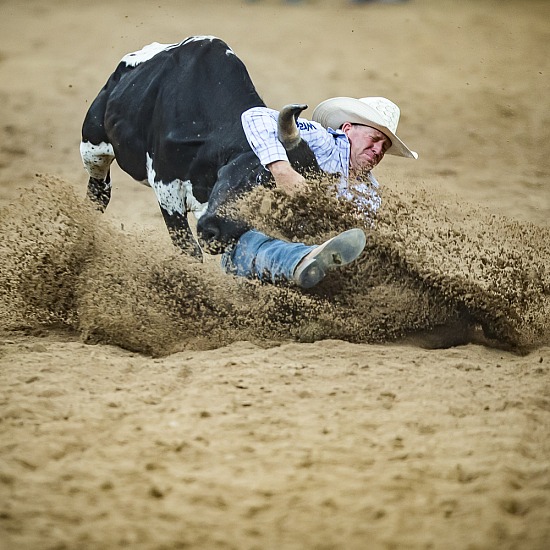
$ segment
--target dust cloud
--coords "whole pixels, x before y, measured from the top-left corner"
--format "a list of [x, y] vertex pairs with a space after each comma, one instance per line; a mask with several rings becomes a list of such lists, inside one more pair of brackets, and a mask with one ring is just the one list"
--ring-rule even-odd
[[316, 288], [307, 291], [233, 278], [222, 273], [216, 262], [202, 263], [157, 245], [154, 236], [129, 234], [111, 225], [64, 181], [56, 177], [39, 175], [34, 186], [0, 214], [0, 326], [5, 329], [35, 329], [59, 324], [78, 332], [84, 341], [115, 344], [128, 349], [158, 356], [186, 349], [213, 349], [242, 339], [269, 346], [286, 339], [308, 342], [330, 338], [365, 343], [384, 342], [418, 334], [433, 336], [435, 328], [443, 328], [444, 339], [434, 345], [462, 343], [482, 328], [486, 339], [521, 350], [550, 341], [550, 312], [549, 229], [498, 217], [462, 203], [446, 202], [424, 189], [404, 190], [387, 184], [375, 228], [346, 202], [335, 199], [329, 182], [313, 182], [307, 194], [290, 199], [273, 190], [257, 189], [236, 206], [239, 214], [260, 230], [289, 239], [318, 242], [348, 227], [363, 227], [368, 234], [366, 250], [358, 261], [329, 276]]

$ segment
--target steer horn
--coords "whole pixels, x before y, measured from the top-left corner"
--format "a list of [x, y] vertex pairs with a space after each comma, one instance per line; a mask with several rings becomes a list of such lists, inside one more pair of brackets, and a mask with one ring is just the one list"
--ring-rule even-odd
[[290, 104], [283, 107], [279, 114], [278, 121], [278, 137], [284, 147], [287, 151], [294, 149], [300, 144], [301, 138], [296, 122], [297, 118], [303, 110], [307, 109], [308, 105], [304, 104]]

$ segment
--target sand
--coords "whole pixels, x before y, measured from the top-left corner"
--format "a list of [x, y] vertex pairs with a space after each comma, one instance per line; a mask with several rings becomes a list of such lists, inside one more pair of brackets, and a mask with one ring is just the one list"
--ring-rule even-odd
[[[542, 1], [425, 1], [359, 6], [329, 0], [290, 5], [281, 2], [68, 2], [0, 2], [0, 406], [0, 549], [148, 548], [398, 549], [402, 548], [545, 549], [550, 545], [550, 208], [548, 144], [550, 131], [549, 5]], [[333, 95], [384, 95], [402, 106], [399, 136], [421, 155], [418, 161], [387, 157], [375, 172], [383, 187], [383, 207], [361, 259], [309, 292], [236, 280], [221, 274], [216, 256], [200, 264], [174, 252], [151, 190], [134, 182], [115, 166], [113, 200], [104, 216], [92, 211], [82, 200], [87, 180], [79, 156], [80, 127], [87, 108], [122, 55], [151, 42], [176, 42], [191, 34], [217, 35], [226, 40], [246, 64], [265, 102], [277, 109], [290, 102], [316, 103]], [[362, 220], [325, 194], [326, 186], [312, 184], [308, 198], [289, 199], [258, 191], [241, 209], [256, 225], [289, 238], [320, 239]]]

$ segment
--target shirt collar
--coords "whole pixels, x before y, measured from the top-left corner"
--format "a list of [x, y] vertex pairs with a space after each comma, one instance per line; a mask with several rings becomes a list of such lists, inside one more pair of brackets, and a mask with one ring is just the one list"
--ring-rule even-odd
[[328, 133], [332, 135], [339, 154], [342, 171], [342, 175], [344, 178], [348, 178], [349, 174], [350, 148], [350, 144], [346, 134], [340, 130], [335, 130], [331, 128], [327, 128]]

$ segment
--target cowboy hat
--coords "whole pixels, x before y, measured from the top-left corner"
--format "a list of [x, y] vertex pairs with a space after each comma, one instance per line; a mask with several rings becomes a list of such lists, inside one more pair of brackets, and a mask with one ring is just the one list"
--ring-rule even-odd
[[365, 125], [376, 129], [385, 134], [393, 143], [385, 153], [408, 158], [418, 158], [418, 154], [407, 147], [395, 134], [398, 125], [400, 114], [400, 109], [394, 102], [382, 97], [367, 97], [358, 99], [347, 97], [336, 97], [324, 101], [315, 108], [311, 118], [326, 128], [338, 129], [343, 123], [348, 122]]

